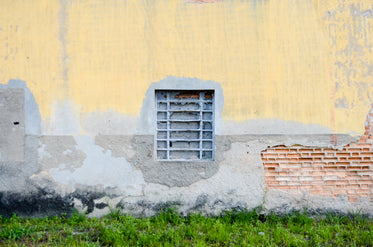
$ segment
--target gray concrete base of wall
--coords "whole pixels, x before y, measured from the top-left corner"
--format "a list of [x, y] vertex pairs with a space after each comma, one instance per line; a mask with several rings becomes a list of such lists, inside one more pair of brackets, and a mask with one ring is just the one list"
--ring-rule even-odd
[[[152, 216], [164, 207], [173, 207], [183, 214], [194, 212], [210, 215], [215, 215], [231, 209], [252, 209], [262, 206], [267, 212], [272, 211], [282, 213], [306, 208], [317, 211], [359, 212], [373, 215], [373, 206], [368, 199], [350, 202], [342, 196], [337, 198], [310, 195], [306, 193], [294, 194], [278, 191], [265, 191], [264, 170], [260, 153], [269, 146], [278, 145], [309, 145], [321, 147], [335, 147], [336, 135], [259, 135], [215, 136], [216, 156], [213, 162], [160, 162], [153, 159], [154, 147], [154, 137], [147, 135], [130, 136], [110, 135], [93, 136], [25, 136], [25, 161], [15, 162], [0, 161], [0, 214], [9, 215], [13, 213], [29, 216], [43, 216], [77, 211], [86, 212], [91, 216], [101, 216], [109, 213], [111, 208], [117, 208], [126, 213], [137, 216]], [[337, 135], [338, 148], [357, 139], [346, 135]]]

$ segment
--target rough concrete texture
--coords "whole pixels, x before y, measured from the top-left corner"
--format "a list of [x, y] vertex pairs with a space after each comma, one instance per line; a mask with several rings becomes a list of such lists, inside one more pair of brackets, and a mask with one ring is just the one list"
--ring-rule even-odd
[[222, 139], [216, 138], [216, 154], [215, 161], [209, 162], [175, 162], [169, 161], [163, 162], [154, 160], [153, 155], [154, 145], [153, 147], [154, 140], [154, 136], [136, 136], [134, 139], [134, 145], [137, 155], [132, 159], [132, 163], [142, 171], [146, 182], [166, 185], [172, 187], [176, 186], [180, 187], [187, 186], [202, 179], [205, 179], [210, 177], [217, 172], [219, 168], [219, 164], [223, 159], [222, 155], [225, 150], [229, 149], [229, 143]]
[[[87, 195], [99, 192], [103, 195], [108, 196], [106, 204], [113, 206], [112, 200], [125, 211], [140, 215], [150, 215], [163, 204], [170, 202], [175, 202], [180, 205], [180, 210], [187, 212], [194, 210], [219, 212], [232, 206], [253, 207], [260, 205], [264, 191], [263, 175], [259, 176], [257, 172], [261, 170], [260, 155], [255, 159], [258, 163], [253, 167], [245, 167], [247, 160], [247, 146], [243, 144], [231, 144], [238, 147], [240, 151], [230, 148], [230, 140], [226, 137], [217, 137], [216, 142], [218, 153], [215, 162], [177, 163], [155, 162], [152, 157], [153, 147], [153, 137], [143, 136], [130, 137], [106, 136], [98, 136], [95, 145], [93, 138], [85, 136], [75, 137], [75, 141], [70, 137], [53, 137], [41, 137], [39, 152], [39, 162], [43, 168], [41, 172], [31, 176], [33, 183], [44, 190], [51, 188], [57, 193], [69, 198], [79, 189], [79, 196], [84, 191]], [[93, 216], [106, 207], [100, 201], [100, 206], [90, 206]], [[85, 205], [84, 197], [74, 198], [79, 201]], [[237, 165], [232, 166], [230, 160], [233, 159]], [[109, 148], [114, 150], [113, 155]], [[238, 151], [240, 155], [234, 153]]]
[[124, 157], [127, 159], [131, 159], [134, 157], [135, 153], [135, 148], [133, 144], [133, 137], [131, 136], [117, 135], [100, 135], [95, 137], [95, 144], [103, 148], [104, 152], [111, 151], [113, 157]]
[[[175, 206], [181, 213], [200, 212], [207, 214], [216, 214], [232, 208], [246, 208], [250, 209], [263, 205], [269, 210], [285, 211], [289, 209], [308, 207], [316, 209], [334, 208], [335, 199], [330, 202], [321, 197], [307, 200], [302, 197], [292, 196], [291, 202], [286, 199], [289, 195], [281, 193], [272, 195], [265, 192], [264, 185], [264, 172], [260, 153], [270, 145], [283, 144], [293, 145], [301, 142], [310, 143], [314, 142], [318, 139], [325, 140], [323, 145], [328, 146], [333, 138], [329, 135], [321, 136], [281, 136], [277, 135], [273, 136], [248, 135], [238, 136], [216, 136], [216, 146], [217, 154], [215, 162], [158, 162], [153, 159], [153, 136], [106, 136], [102, 135], [95, 138], [88, 136], [44, 136], [40, 138], [38, 153], [38, 160], [35, 171], [30, 175], [30, 186], [35, 191], [42, 191], [52, 197], [59, 196], [64, 203], [63, 207], [71, 204], [71, 208], [89, 212], [91, 216], [100, 216], [108, 213], [109, 207], [118, 207], [124, 212], [139, 216], [149, 216], [166, 206]], [[363, 206], [352, 204], [348, 209], [354, 209]], [[347, 142], [348, 138], [341, 136], [341, 140]], [[36, 195], [25, 193], [25, 197]], [[341, 211], [341, 205], [335, 208]]]
[[5, 85], [0, 84], [0, 89], [23, 89], [24, 93], [24, 97], [23, 104], [22, 108], [24, 116], [22, 116], [25, 122], [21, 123], [24, 127], [25, 135], [39, 135], [41, 132], [40, 128], [41, 118], [38, 106], [36, 100], [24, 81], [18, 79], [16, 80], [11, 80]]
[[[192, 162], [188, 163], [166, 162], [158, 162], [153, 160], [153, 136], [99, 136], [95, 138], [88, 136], [56, 136], [28, 137], [27, 161], [13, 166], [4, 163], [0, 168], [5, 172], [1, 172], [2, 211], [5, 215], [10, 212], [12, 205], [17, 206], [19, 214], [35, 214], [42, 215], [45, 208], [39, 207], [36, 201], [51, 204], [49, 214], [68, 212], [75, 209], [89, 212], [89, 216], [101, 216], [109, 212], [109, 207], [119, 207], [123, 212], [139, 216], [150, 216], [166, 206], [175, 206], [181, 213], [200, 212], [207, 214], [217, 214], [232, 208], [245, 208], [250, 209], [264, 205], [267, 210], [276, 210], [280, 212], [306, 207], [316, 210], [334, 210], [345, 211], [369, 209], [367, 202], [351, 203], [342, 198], [333, 199], [306, 195], [292, 195], [282, 192], [265, 192], [264, 173], [260, 153], [269, 146], [286, 143], [291, 145], [303, 142], [315, 143], [318, 138], [325, 141], [323, 145], [328, 146], [333, 138], [329, 135], [321, 136], [277, 136], [244, 135], [242, 136], [216, 136], [216, 162]], [[22, 211], [18, 201], [23, 201], [29, 206]], [[349, 139], [342, 136], [344, 142]], [[31, 205], [35, 205], [34, 212]]]
[[65, 213], [70, 213], [74, 211], [74, 207], [71, 195], [64, 196], [60, 193], [56, 193], [54, 186], [45, 186], [46, 182], [41, 180], [34, 180], [33, 177], [37, 174], [41, 172], [38, 162], [38, 154], [37, 149], [39, 142], [38, 137], [34, 136], [26, 136], [25, 141], [25, 155], [24, 161], [14, 162], [0, 162], [0, 215], [10, 216], [14, 213], [25, 216], [47, 216]]
[[17, 193], [27, 193], [34, 190], [30, 185], [31, 181], [28, 179], [31, 175], [39, 171], [39, 167], [37, 163], [37, 155], [36, 148], [34, 148], [38, 146], [38, 138], [34, 136], [26, 136], [25, 141], [24, 160], [20, 161], [5, 162], [5, 161], [0, 162], [0, 192]]
[[22, 161], [24, 158], [25, 134], [24, 103], [24, 90], [20, 88], [10, 88], [6, 89], [0, 89], [0, 127], [1, 131], [0, 140], [0, 161]]
[[358, 212], [373, 217], [373, 209], [372, 202], [367, 198], [363, 198], [357, 202], [349, 202], [347, 196], [343, 195], [336, 198], [331, 197], [327, 197], [319, 195], [311, 195], [308, 193], [300, 193], [296, 194], [283, 191], [268, 191], [266, 193], [265, 200], [263, 204], [264, 207], [267, 212], [271, 211], [279, 214], [293, 211], [294, 210], [301, 210], [306, 209], [310, 212], [326, 213], [329, 212], [352, 213]]

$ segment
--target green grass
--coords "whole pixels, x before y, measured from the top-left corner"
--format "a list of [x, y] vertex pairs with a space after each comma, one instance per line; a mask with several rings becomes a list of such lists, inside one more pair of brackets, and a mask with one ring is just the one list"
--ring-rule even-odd
[[23, 219], [15, 215], [9, 218], [0, 217], [0, 246], [59, 246], [63, 245], [70, 246], [373, 246], [373, 220], [358, 214], [345, 215], [329, 214], [316, 217], [311, 217], [306, 213], [295, 212], [284, 216], [279, 216], [274, 214], [264, 215], [260, 214], [259, 210], [247, 211], [229, 211], [218, 217], [205, 217], [198, 214], [193, 214], [187, 217], [182, 216], [171, 209], [165, 209], [156, 216], [147, 218], [136, 218], [126, 215], [121, 215], [118, 211], [112, 210], [111, 214], [102, 218], [88, 218], [81, 214], [75, 214], [70, 217], [27, 218]]

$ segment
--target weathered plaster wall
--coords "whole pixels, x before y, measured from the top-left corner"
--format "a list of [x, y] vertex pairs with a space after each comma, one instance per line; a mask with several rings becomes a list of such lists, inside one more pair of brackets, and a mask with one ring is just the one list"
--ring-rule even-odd
[[[372, 214], [372, 206], [359, 200], [351, 201], [321, 195], [297, 197], [285, 190], [277, 191], [268, 189], [261, 153], [269, 147], [281, 145], [302, 145], [316, 149], [327, 148], [341, 149], [345, 146], [358, 141], [364, 131], [364, 120], [372, 102], [373, 60], [372, 50], [373, 24], [373, 0], [329, 0], [201, 1], [166, 0], [152, 1], [52, 0], [22, 1], [3, 0], [0, 4], [0, 119], [0, 198], [2, 214], [54, 214], [78, 209], [87, 211], [93, 216], [109, 212], [109, 205], [135, 215], [151, 215], [166, 204], [176, 204], [182, 213], [194, 211], [215, 214], [230, 208], [252, 208], [263, 205], [269, 210], [285, 211], [306, 206], [312, 209], [323, 209], [347, 211], [356, 210]], [[213, 89], [216, 95], [215, 144], [215, 161], [202, 163], [158, 162], [153, 158], [155, 129], [154, 94], [155, 89]], [[15, 131], [10, 124], [15, 117], [20, 120]]]
[[[254, 133], [264, 124], [270, 133], [290, 133], [293, 128], [305, 133], [343, 133], [362, 134], [361, 124], [372, 100], [372, 16], [373, 2], [356, 0], [260, 1], [219, 1], [203, 4], [196, 4], [181, 0], [141, 1], [109, 1], [39, 0], [31, 2], [5, 0], [1, 2], [0, 37], [0, 83], [6, 84], [10, 79], [19, 78], [26, 81], [39, 106], [44, 134], [76, 134], [97, 133], [96, 126], [115, 127], [117, 134], [133, 133], [146, 92], [151, 84], [170, 76], [197, 78], [207, 81], [219, 81], [224, 92], [225, 102], [221, 120], [230, 127], [221, 127], [228, 135], [230, 129], [239, 129], [246, 133]], [[118, 127], [118, 120], [125, 120], [126, 128]], [[67, 117], [72, 121], [62, 125]], [[108, 118], [106, 123], [102, 121], [102, 117]], [[66, 130], [62, 129], [58, 125], [65, 126]]]

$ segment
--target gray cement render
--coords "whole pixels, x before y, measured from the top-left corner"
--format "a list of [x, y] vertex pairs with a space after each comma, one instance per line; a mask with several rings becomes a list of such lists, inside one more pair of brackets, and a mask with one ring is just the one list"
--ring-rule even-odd
[[39, 148], [38, 150], [39, 154], [38, 158], [38, 162], [42, 170], [46, 170], [59, 167], [62, 164], [69, 164], [67, 169], [74, 170], [82, 165], [87, 156], [84, 152], [76, 148], [77, 144], [73, 136], [41, 136], [39, 139]]
[[0, 127], [1, 131], [0, 140], [0, 145], [1, 161], [15, 161], [15, 162], [24, 160], [25, 132], [24, 105], [24, 90], [20, 88], [10, 88], [6, 89], [0, 89]]
[[32, 93], [28, 88], [25, 82], [21, 80], [17, 79], [13, 79], [15, 80], [10, 80], [7, 84], [3, 85], [4, 84], [0, 84], [0, 89], [14, 88], [15, 89], [19, 88], [24, 90], [24, 122], [25, 134], [28, 135], [40, 135], [41, 131], [40, 126], [41, 122], [41, 118], [39, 110], [38, 105]]
[[[266, 192], [264, 188], [264, 172], [260, 154], [266, 147], [286, 144], [291, 146], [300, 142], [307, 143], [315, 142], [319, 139], [324, 140], [324, 146], [330, 146], [331, 135], [308, 136], [302, 135], [287, 136], [279, 135], [266, 135], [216, 136], [217, 159], [215, 165], [210, 162], [158, 162], [153, 159], [153, 136], [109, 136], [101, 135], [94, 139], [88, 136], [64, 137], [42, 137], [38, 156], [48, 160], [50, 156], [55, 157], [52, 162], [53, 166], [43, 168], [41, 172], [32, 177], [32, 181], [45, 191], [47, 190], [40, 181], [48, 181], [44, 186], [54, 189], [56, 193], [74, 195], [73, 200], [79, 210], [87, 210], [88, 205], [76, 192], [88, 194], [93, 193], [99, 196], [91, 200], [90, 216], [101, 216], [109, 212], [109, 207], [119, 207], [123, 213], [129, 213], [138, 216], [150, 216], [167, 205], [176, 207], [182, 213], [200, 212], [206, 214], [218, 214], [225, 210], [234, 208], [241, 209], [245, 208], [250, 209], [262, 206], [268, 211], [274, 211], [282, 213], [305, 208], [312, 210], [332, 210], [340, 211], [345, 213], [360, 210], [365, 213], [371, 213], [373, 208], [366, 199], [352, 204], [345, 198], [331, 198], [316, 196], [310, 196], [307, 192], [295, 194], [278, 191], [272, 191]], [[337, 136], [341, 141], [346, 142], [351, 140], [345, 136]]]
[[32, 192], [36, 189], [31, 185], [32, 183], [29, 177], [36, 173], [40, 171], [37, 161], [38, 154], [35, 147], [39, 146], [38, 145], [38, 137], [32, 136], [25, 136], [25, 142], [24, 159], [21, 161], [0, 161], [0, 192], [21, 192], [26, 195]]
[[207, 162], [208, 161], [189, 162], [156, 161], [153, 156], [154, 142], [154, 136], [136, 136], [133, 141], [135, 150], [137, 155], [131, 160], [133, 165], [139, 168], [143, 173], [145, 181], [151, 183], [155, 183], [169, 186], [170, 187], [181, 187], [188, 186], [197, 181], [208, 178], [218, 172], [219, 164], [223, 159], [222, 153], [229, 149], [230, 143], [223, 138], [216, 138], [216, 152], [215, 161]]
[[24, 161], [25, 153], [25, 135], [40, 135], [40, 125], [41, 119], [38, 106], [33, 95], [27, 87], [25, 82], [21, 80], [10, 80], [6, 85], [0, 84], [0, 127], [1, 131], [0, 140], [0, 161], [15, 162]]
[[[260, 152], [270, 145], [282, 145], [285, 141], [289, 144], [305, 137], [257, 136], [248, 135], [244, 136], [216, 136], [216, 145], [221, 157], [217, 158], [216, 165], [206, 162], [200, 167], [201, 163], [180, 163], [158, 164], [152, 158], [153, 145], [152, 136], [98, 136], [94, 138], [87, 136], [58, 136], [28, 137], [28, 147], [40, 147], [37, 151], [30, 152], [26, 161], [16, 165], [1, 165], [2, 173], [0, 186], [2, 191], [23, 191], [25, 196], [33, 195], [34, 191], [42, 191], [50, 195], [56, 194], [73, 201], [76, 209], [85, 210], [90, 209], [90, 216], [100, 216], [109, 212], [109, 206], [114, 207], [118, 206], [123, 212], [139, 216], [148, 216], [156, 213], [159, 209], [168, 205], [174, 206], [183, 213], [200, 212], [207, 214], [217, 214], [232, 208], [243, 208], [252, 209], [262, 205], [268, 210], [275, 210], [282, 212], [306, 207], [316, 209], [342, 210], [346, 212], [356, 210], [372, 213], [372, 206], [367, 202], [350, 203], [344, 198], [311, 197], [307, 193], [296, 195], [280, 192], [266, 192], [264, 188], [264, 172]], [[310, 135], [309, 140], [317, 137]]]

